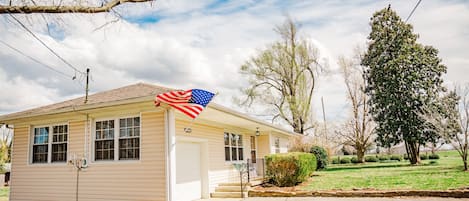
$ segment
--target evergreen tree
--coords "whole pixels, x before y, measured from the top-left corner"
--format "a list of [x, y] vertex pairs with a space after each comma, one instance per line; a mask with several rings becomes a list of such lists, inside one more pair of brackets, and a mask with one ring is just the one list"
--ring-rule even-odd
[[418, 35], [413, 33], [412, 25], [406, 23], [389, 7], [375, 13], [371, 19], [370, 25], [372, 29], [369, 38], [369, 46], [361, 64], [365, 66], [365, 78], [368, 82], [366, 91], [370, 96], [370, 110], [377, 125], [376, 131], [378, 143], [385, 147], [389, 147], [404, 142], [411, 164], [416, 164], [420, 162], [419, 153], [419, 146], [429, 142], [434, 142], [440, 137], [427, 121], [420, 115], [426, 106], [435, 103], [440, 93], [443, 89], [441, 75], [446, 72], [446, 67], [442, 65], [436, 49], [430, 46], [424, 46], [416, 42]]

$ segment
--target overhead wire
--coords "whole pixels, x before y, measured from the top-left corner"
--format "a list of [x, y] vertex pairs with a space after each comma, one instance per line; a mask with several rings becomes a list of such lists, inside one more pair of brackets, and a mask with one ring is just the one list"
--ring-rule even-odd
[[76, 72], [78, 72], [82, 74], [86, 74], [85, 73], [81, 71], [66, 60], [62, 57], [55, 51], [51, 48], [37, 36], [18, 19], [13, 15], [10, 13], [8, 14], [24, 29], [29, 33], [39, 42], [45, 47], [53, 54], [63, 62], [69, 67], [73, 69]]
[[0, 39], [0, 43], [1, 43], [6, 46], [18, 53], [43, 66], [44, 67], [49, 69], [67, 78], [73, 79], [73, 77], [67, 74], [56, 69], [49, 65], [44, 63], [33, 57], [28, 55], [22, 51], [16, 48], [4, 41]]
[[408, 16], [405, 21], [407, 24], [408, 21], [411, 17], [421, 2], [423, 0], [419, 0], [412, 10], [410, 14]]

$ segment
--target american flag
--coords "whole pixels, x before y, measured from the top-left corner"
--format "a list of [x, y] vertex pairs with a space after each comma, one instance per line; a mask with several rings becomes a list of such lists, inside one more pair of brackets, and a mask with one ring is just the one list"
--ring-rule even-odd
[[182, 112], [193, 119], [197, 117], [211, 100], [215, 94], [204, 90], [198, 89], [193, 89], [185, 91], [173, 91], [157, 95], [156, 97], [155, 104], [157, 106], [159, 106], [161, 102], [165, 103]]

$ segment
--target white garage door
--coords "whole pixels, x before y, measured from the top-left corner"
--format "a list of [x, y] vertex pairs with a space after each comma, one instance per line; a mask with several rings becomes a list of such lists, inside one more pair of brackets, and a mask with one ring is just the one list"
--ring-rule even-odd
[[201, 198], [201, 168], [200, 157], [201, 153], [200, 144], [195, 143], [183, 142], [177, 142], [176, 147], [176, 193], [175, 197], [177, 201], [185, 201], [196, 200]]

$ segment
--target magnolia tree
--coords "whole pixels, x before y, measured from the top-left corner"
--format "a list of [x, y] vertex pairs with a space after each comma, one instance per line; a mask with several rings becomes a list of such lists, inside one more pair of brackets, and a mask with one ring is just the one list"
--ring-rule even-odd
[[429, 104], [434, 104], [444, 89], [441, 85], [443, 81], [441, 76], [446, 72], [446, 67], [441, 64], [441, 60], [438, 56], [438, 52], [435, 48], [417, 43], [418, 35], [413, 33], [412, 25], [406, 23], [392, 10], [388, 7], [375, 13], [371, 19], [371, 32], [368, 37], [369, 45], [361, 63], [365, 68], [365, 78], [367, 82], [366, 92], [370, 97], [370, 111], [376, 124], [377, 143], [384, 147], [389, 147], [404, 142], [411, 164], [420, 164], [420, 146], [430, 142], [436, 142], [439, 137], [438, 133], [430, 127], [426, 119], [420, 116], [420, 112]]

